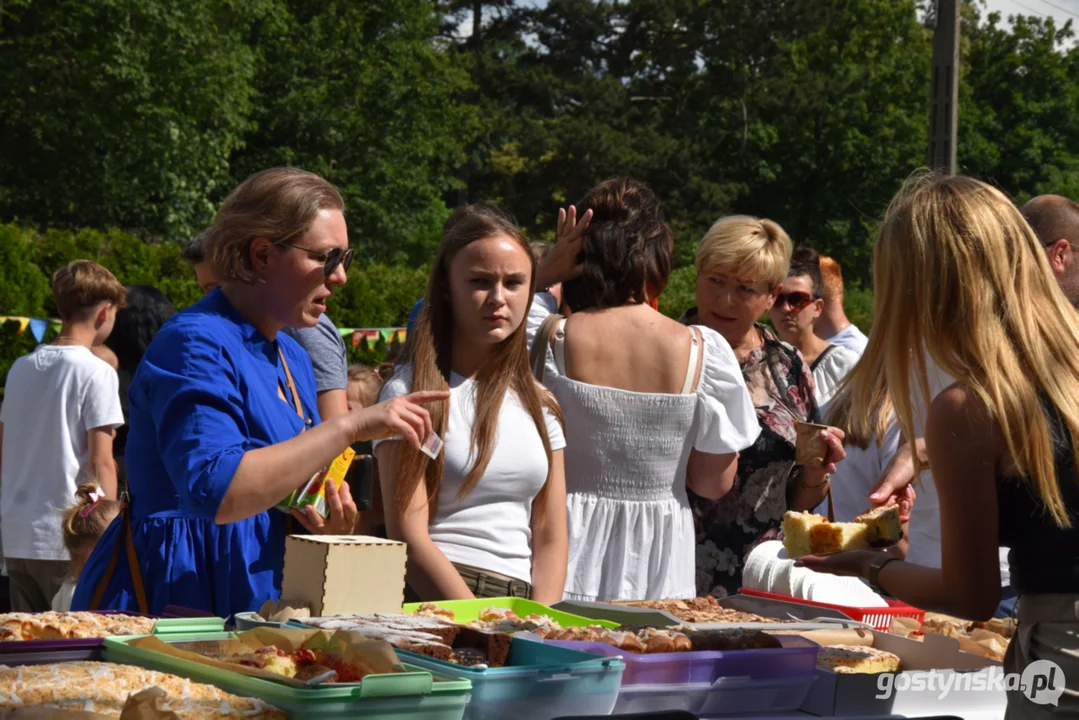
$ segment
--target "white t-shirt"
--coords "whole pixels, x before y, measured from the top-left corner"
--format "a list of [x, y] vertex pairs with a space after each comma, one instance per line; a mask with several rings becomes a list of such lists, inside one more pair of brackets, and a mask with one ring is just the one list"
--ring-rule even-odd
[[830, 338], [825, 338], [826, 342], [845, 348], [854, 352], [860, 357], [864, 352], [868, 342], [867, 336], [856, 326], [853, 323]]
[[[475, 381], [451, 373], [448, 425], [444, 434], [445, 472], [440, 486], [438, 508], [429, 530], [430, 538], [449, 560], [530, 582], [532, 555], [531, 518], [532, 502], [546, 482], [549, 467], [541, 439], [531, 415], [524, 409], [514, 392], [508, 392], [502, 403], [492, 455], [483, 476], [466, 496], [459, 498], [458, 494], [474, 464], [471, 445], [475, 411]], [[411, 386], [411, 366], [402, 366], [382, 389], [380, 401], [408, 394]], [[546, 429], [553, 452], [565, 448], [563, 431], [557, 419], [545, 409]]]
[[[869, 496], [871, 490], [896, 452], [901, 434], [897, 423], [893, 422], [888, 428], [880, 447], [877, 446], [877, 436], [872, 437], [866, 449], [848, 444], [846, 448], [847, 456], [836, 465], [836, 471], [831, 478], [831, 491], [836, 522], [849, 522], [872, 507]], [[816, 514], [826, 515], [827, 500], [816, 509]]]
[[24, 559], [65, 560], [70, 558], [63, 544], [61, 530], [61, 512], [73, 502], [78, 481], [91, 479], [80, 475], [80, 470], [89, 461], [88, 432], [97, 427], [115, 428], [123, 424], [116, 371], [85, 347], [43, 345], [14, 363], [8, 375], [0, 419], [3, 424], [2, 470], [0, 474], [0, 529], [5, 556]]
[[71, 605], [76, 586], [76, 581], [67, 578], [63, 583], [51, 602], [51, 610], [55, 612], [69, 612], [71, 609]]
[[835, 394], [840, 383], [858, 362], [861, 356], [857, 353], [839, 345], [833, 345], [818, 357], [811, 367], [816, 391], [815, 398], [822, 417], [826, 414], [828, 404]]

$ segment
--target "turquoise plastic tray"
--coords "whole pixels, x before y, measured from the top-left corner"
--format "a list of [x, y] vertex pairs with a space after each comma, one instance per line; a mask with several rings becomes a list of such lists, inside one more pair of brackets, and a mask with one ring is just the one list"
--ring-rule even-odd
[[[105, 640], [105, 661], [131, 664], [177, 675], [216, 686], [233, 694], [258, 698], [283, 710], [292, 718], [328, 718], [332, 720], [359, 717], [384, 718], [396, 720], [462, 720], [472, 684], [466, 679], [436, 679], [429, 670], [405, 665], [409, 672], [366, 676], [359, 684], [328, 685], [312, 689], [300, 689], [273, 681], [225, 671], [196, 662], [173, 657], [142, 648], [130, 646], [130, 642], [142, 636], [111, 637]], [[157, 635], [162, 641], [174, 643], [231, 639], [237, 636], [233, 632]]]
[[502, 720], [506, 718], [537, 720], [551, 720], [559, 717], [609, 715], [617, 703], [625, 664], [621, 660], [522, 639], [513, 639], [506, 666], [499, 668], [484, 668], [464, 667], [404, 651], [397, 651], [403, 661], [438, 674], [469, 680], [472, 685], [471, 700], [465, 713], [466, 720]]

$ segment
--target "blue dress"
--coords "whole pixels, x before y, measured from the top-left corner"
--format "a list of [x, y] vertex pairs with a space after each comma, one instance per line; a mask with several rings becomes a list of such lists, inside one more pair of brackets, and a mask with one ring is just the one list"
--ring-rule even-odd
[[[288, 362], [309, 425], [318, 423], [315, 382], [310, 357], [295, 341], [281, 333], [275, 342], [268, 340], [238, 314], [218, 289], [166, 322], [149, 347], [130, 387], [130, 428], [126, 450], [128, 479], [132, 500], [132, 533], [151, 613], [159, 615], [168, 604], [208, 611], [225, 618], [237, 612], [258, 610], [265, 601], [279, 598], [283, 565], [286, 515], [274, 508], [233, 524], [217, 525], [214, 519], [244, 453], [298, 436], [305, 424], [292, 405], [291, 393], [285, 392], [288, 402], [281, 400], [277, 386], [287, 387], [278, 347]], [[80, 574], [71, 610], [87, 609], [118, 543], [123, 541], [121, 523], [114, 520], [103, 536]], [[126, 553], [122, 552], [99, 609], [138, 610]]]

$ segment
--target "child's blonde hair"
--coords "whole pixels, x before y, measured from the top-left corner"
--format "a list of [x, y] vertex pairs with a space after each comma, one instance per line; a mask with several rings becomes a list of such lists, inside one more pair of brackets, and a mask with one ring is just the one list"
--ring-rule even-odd
[[120, 502], [106, 498], [104, 491], [96, 481], [81, 483], [75, 491], [75, 502], [64, 511], [62, 519], [62, 532], [64, 544], [71, 556], [70, 576], [76, 578], [96, 544], [120, 510]]
[[378, 403], [379, 396], [384, 382], [383, 378], [376, 368], [360, 364], [355, 364], [348, 367], [348, 394], [351, 400], [354, 396], [359, 406], [366, 408]]

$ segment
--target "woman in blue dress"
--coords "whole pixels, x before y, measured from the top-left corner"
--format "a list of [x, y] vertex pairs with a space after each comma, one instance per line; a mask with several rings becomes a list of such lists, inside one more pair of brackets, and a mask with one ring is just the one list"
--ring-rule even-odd
[[[80, 575], [71, 609], [134, 609], [159, 615], [168, 604], [204, 610], [223, 617], [255, 609], [280, 595], [287, 516], [273, 507], [354, 442], [400, 436], [418, 447], [433, 428], [423, 403], [447, 397], [448, 393], [416, 393], [320, 423], [310, 356], [280, 329], [315, 326], [335, 288], [344, 283], [351, 258], [341, 196], [331, 184], [316, 175], [292, 168], [260, 171], [237, 187], [221, 207], [206, 241], [206, 251], [223, 286], [166, 322], [148, 349], [130, 388], [130, 426], [126, 454], [131, 504], [105, 533]], [[295, 519], [311, 533], [351, 534], [358, 512], [345, 484], [339, 493], [328, 484], [329, 520], [308, 509], [306, 514], [293, 511]]]

